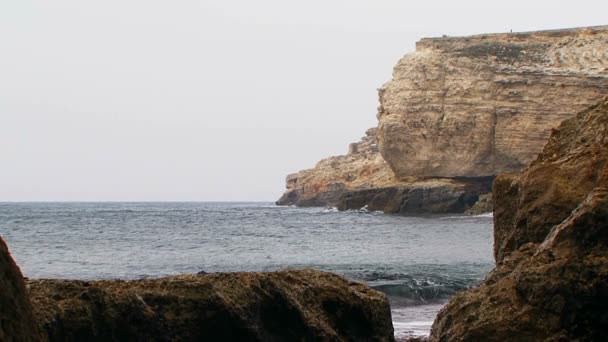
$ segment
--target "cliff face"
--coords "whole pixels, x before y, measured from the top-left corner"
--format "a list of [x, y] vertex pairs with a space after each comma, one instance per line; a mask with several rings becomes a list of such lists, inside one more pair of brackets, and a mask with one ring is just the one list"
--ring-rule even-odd
[[608, 94], [608, 26], [578, 29], [509, 34], [494, 34], [466, 37], [424, 39], [417, 43], [417, 50], [400, 60], [394, 69], [393, 79], [379, 90], [380, 103], [377, 130], [370, 130], [360, 144], [352, 144], [348, 155], [323, 159], [314, 168], [287, 176], [287, 190], [277, 204], [308, 206], [335, 206], [342, 209], [367, 207], [393, 213], [464, 211], [482, 194], [491, 190], [487, 180], [501, 173], [518, 172], [532, 161], [541, 150], [554, 126]]
[[286, 180], [287, 190], [276, 203], [283, 205], [316, 206], [336, 206], [343, 194], [354, 189], [384, 188], [396, 185], [400, 183], [379, 152], [376, 142], [376, 128], [370, 128], [360, 142], [350, 144], [348, 155], [331, 157], [322, 160], [312, 169], [304, 170], [294, 174], [288, 175]]
[[394, 68], [393, 79], [380, 89], [378, 140], [380, 151], [398, 178], [411, 177], [479, 177], [519, 171], [537, 156], [549, 136], [551, 128], [608, 94], [608, 26], [591, 28], [511, 34], [495, 34], [456, 38], [442, 38], [424, 39], [417, 43], [416, 52], [406, 55]]
[[521, 175], [498, 176], [494, 188], [495, 212], [495, 252], [497, 265], [480, 287], [456, 295], [437, 317], [432, 329], [431, 341], [603, 341], [608, 333], [608, 98], [597, 105], [562, 123], [552, 134], [541, 154]]
[[384, 295], [361, 284], [348, 281], [337, 275], [311, 270], [292, 270], [266, 273], [232, 273], [177, 276], [159, 279], [130, 281], [94, 281], [38, 280], [28, 282], [36, 316], [49, 341], [282, 341], [301, 340], [342, 341], [360, 340], [371, 341], [394, 341], [389, 303]]
[[11, 256], [7, 246], [2, 238], [0, 238], [0, 341], [23, 341], [25, 342], [41, 340], [37, 327], [33, 317], [32, 310], [21, 272]]
[[322, 160], [312, 169], [300, 171], [287, 177], [287, 190], [276, 203], [281, 205], [316, 206], [332, 206], [341, 210], [366, 208], [370, 210], [377, 210], [389, 213], [433, 213], [462, 212], [473, 205], [478, 200], [479, 194], [490, 191], [492, 179], [466, 180], [442, 179], [420, 179], [416, 178], [398, 179], [380, 154], [376, 142], [376, 128], [368, 130], [360, 142], [350, 144], [348, 155], [332, 157]]

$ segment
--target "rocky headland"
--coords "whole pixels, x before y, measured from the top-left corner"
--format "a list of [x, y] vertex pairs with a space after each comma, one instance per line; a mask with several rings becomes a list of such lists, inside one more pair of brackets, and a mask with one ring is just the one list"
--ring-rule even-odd
[[439, 314], [432, 327], [431, 341], [603, 341], [608, 335], [608, 97], [600, 103], [565, 121], [553, 131], [547, 144], [536, 160], [519, 175], [502, 175], [496, 178], [494, 189], [494, 225], [496, 267], [479, 287], [457, 294]]
[[351, 145], [347, 155], [324, 159], [311, 169], [287, 176], [287, 190], [276, 204], [306, 206], [330, 206], [346, 209], [368, 208], [392, 213], [463, 212], [471, 208], [480, 196], [491, 191], [492, 178], [501, 173], [518, 172], [535, 158], [546, 142], [553, 127], [608, 94], [608, 26], [577, 29], [455, 37], [427, 38], [417, 43], [416, 51], [405, 56], [395, 66], [392, 79], [379, 90], [378, 128], [368, 130], [362, 141]]

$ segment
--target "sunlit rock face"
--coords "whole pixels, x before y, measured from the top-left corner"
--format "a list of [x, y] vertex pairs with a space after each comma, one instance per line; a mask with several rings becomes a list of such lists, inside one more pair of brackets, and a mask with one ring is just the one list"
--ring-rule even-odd
[[[306, 206], [330, 206], [345, 209], [364, 208], [402, 214], [461, 212], [470, 209], [480, 196], [491, 191], [490, 183], [496, 174], [518, 172], [535, 158], [548, 139], [551, 129], [608, 94], [608, 26], [587, 28], [510, 34], [494, 34], [464, 37], [427, 38], [418, 42], [416, 51], [403, 57], [394, 68], [393, 79], [379, 90], [380, 103], [377, 128], [369, 129], [360, 142], [351, 144], [346, 155], [323, 159], [312, 168], [287, 176], [287, 191], [276, 204]], [[490, 205], [483, 210], [492, 210]]]
[[0, 341], [13, 341], [34, 342], [41, 341], [42, 337], [40, 334], [32, 312], [32, 309], [22, 274], [12, 257], [7, 245], [0, 236]]
[[519, 171], [533, 160], [542, 149], [553, 127], [595, 102], [603, 95], [608, 94], [608, 26], [601, 27], [511, 34], [495, 34], [453, 38], [448, 37], [423, 39], [417, 43], [416, 51], [403, 57], [394, 68], [393, 79], [379, 90], [380, 104], [378, 116], [378, 147], [384, 158], [400, 180], [406, 177], [479, 177]]

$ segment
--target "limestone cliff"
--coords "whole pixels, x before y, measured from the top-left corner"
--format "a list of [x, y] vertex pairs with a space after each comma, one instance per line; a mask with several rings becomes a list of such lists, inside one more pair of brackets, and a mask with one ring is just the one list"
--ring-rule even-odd
[[368, 130], [360, 142], [350, 144], [348, 155], [332, 157], [322, 160], [312, 169], [300, 171], [287, 177], [287, 190], [276, 203], [281, 205], [316, 206], [331, 206], [342, 210], [366, 207], [371, 210], [379, 210], [388, 213], [431, 213], [462, 212], [476, 202], [479, 194], [490, 190], [490, 179], [466, 180], [444, 179], [426, 179], [410, 178], [399, 180], [379, 153], [376, 142], [376, 128]]
[[0, 341], [13, 342], [11, 341], [35, 342], [41, 340], [36, 323], [35, 323], [31, 305], [28, 296], [21, 271], [12, 258], [7, 246], [2, 238], [0, 238]]
[[277, 203], [284, 205], [315, 206], [336, 206], [344, 192], [354, 189], [369, 188], [381, 188], [399, 184], [392, 171], [379, 153], [376, 143], [376, 128], [368, 130], [360, 142], [350, 144], [348, 155], [330, 157], [322, 160], [312, 169], [304, 170], [294, 174], [288, 175], [286, 180], [287, 190]]
[[608, 93], [608, 26], [576, 29], [507, 34], [493, 34], [465, 37], [427, 38], [417, 43], [416, 51], [402, 58], [394, 68], [393, 79], [379, 90], [380, 103], [377, 130], [370, 130], [360, 144], [352, 144], [348, 155], [323, 159], [314, 168], [287, 176], [287, 191], [277, 203], [307, 206], [335, 206], [342, 209], [367, 207], [388, 212], [435, 212], [468, 210], [480, 195], [491, 190], [487, 184], [496, 174], [519, 171], [535, 158], [545, 143], [552, 128]]
[[498, 177], [494, 187], [495, 215], [495, 253], [497, 265], [480, 287], [457, 294], [439, 314], [433, 326], [431, 336], [431, 341], [602, 341], [608, 336], [608, 97], [599, 104], [562, 123], [552, 134], [541, 154], [521, 175], [507, 175]]
[[378, 134], [379, 149], [397, 177], [479, 177], [519, 171], [533, 160], [541, 150], [553, 127], [608, 94], [608, 26], [577, 29], [508, 34], [494, 34], [465, 37], [424, 39], [417, 43], [416, 52], [406, 55], [394, 68], [393, 79], [379, 90], [380, 100]]
[[290, 270], [264, 273], [235, 273], [186, 275], [157, 279], [129, 281], [94, 281], [38, 280], [28, 282], [36, 316], [49, 341], [394, 341], [389, 303], [384, 295], [362, 284], [349, 281], [337, 275], [311, 270]]

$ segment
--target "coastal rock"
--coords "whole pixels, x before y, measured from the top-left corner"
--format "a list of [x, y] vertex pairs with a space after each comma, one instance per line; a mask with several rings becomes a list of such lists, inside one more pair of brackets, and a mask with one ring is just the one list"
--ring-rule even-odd
[[[377, 205], [386, 202], [408, 202], [409, 188], [422, 187], [418, 193], [429, 193], [429, 184], [442, 183], [441, 187], [430, 192], [433, 198], [444, 197], [447, 203], [430, 208], [426, 212], [436, 212], [442, 207], [451, 210], [456, 207], [463, 212], [469, 209], [468, 199], [492, 190], [467, 194], [467, 206], [454, 206], [454, 195], [478, 180], [478, 188], [483, 188], [486, 180], [498, 174], [518, 172], [534, 159], [547, 141], [552, 128], [608, 94], [608, 26], [586, 28], [523, 33], [493, 34], [463, 37], [426, 38], [417, 43], [416, 51], [403, 57], [394, 68], [393, 78], [379, 90], [378, 128], [368, 130], [360, 142], [351, 144], [347, 155], [324, 159], [311, 169], [287, 176], [287, 190], [276, 203], [280, 205], [325, 206], [344, 208], [371, 207], [391, 213], [403, 205]], [[396, 199], [394, 194], [404, 195]]]
[[426, 38], [417, 43], [415, 52], [404, 56], [394, 68], [393, 78], [379, 90], [378, 137], [379, 150], [398, 178], [411, 177], [478, 177], [517, 172], [534, 160], [546, 142], [552, 128], [608, 94], [608, 26], [523, 33], [492, 34], [464, 37]]
[[104, 281], [37, 280], [28, 282], [35, 314], [42, 329], [46, 332], [49, 341], [174, 341], [286, 341], [290, 340], [351, 341], [357, 340], [376, 341], [394, 341], [389, 302], [384, 295], [362, 284], [348, 281], [338, 275], [312, 270], [289, 270], [264, 273], [222, 273], [198, 275], [186, 275], [147, 280], [123, 281], [118, 280]]
[[0, 237], [0, 341], [14, 342], [21, 341], [25, 342], [34, 341], [40, 341], [41, 337], [38, 332], [37, 325], [34, 320], [30, 303], [21, 271], [14, 261], [4, 240]]
[[391, 187], [401, 184], [378, 151], [376, 143], [376, 128], [368, 130], [360, 142], [351, 144], [347, 155], [331, 157], [322, 160], [312, 169], [305, 170], [287, 176], [286, 183], [287, 190], [276, 203], [280, 205], [296, 205], [305, 207], [314, 206], [321, 206], [336, 207], [345, 193], [354, 190]]
[[337, 208], [341, 210], [366, 208], [368, 210], [381, 211], [385, 213], [400, 214], [452, 213], [461, 213], [475, 204], [479, 198], [479, 193], [486, 192], [491, 188], [491, 181], [484, 182], [459, 182], [443, 179], [413, 182], [409, 184], [394, 187], [367, 189], [345, 192], [340, 198]]
[[494, 187], [495, 211], [495, 251], [497, 266], [479, 287], [457, 294], [439, 314], [433, 325], [431, 341], [601, 341], [608, 337], [608, 98], [600, 103], [563, 122], [552, 134], [546, 146], [536, 160], [520, 176], [510, 175], [498, 177]]
[[480, 215], [486, 213], [493, 213], [493, 202], [492, 193], [488, 193], [486, 194], [480, 195], [478, 201], [469, 209], [465, 211], [465, 215]]
[[300, 171], [287, 177], [287, 190], [276, 203], [280, 205], [335, 207], [341, 210], [364, 208], [400, 214], [463, 212], [478, 201], [478, 196], [491, 190], [491, 177], [472, 179], [426, 179], [410, 178], [402, 180], [397, 179], [379, 152], [376, 143], [376, 128], [368, 130], [360, 142], [351, 144], [348, 155], [332, 157], [322, 160], [312, 169]]

